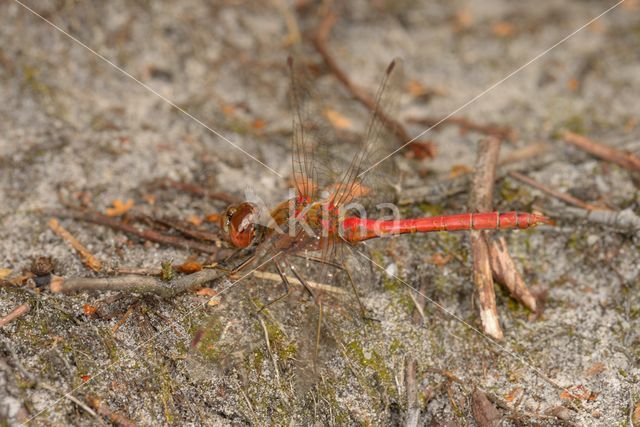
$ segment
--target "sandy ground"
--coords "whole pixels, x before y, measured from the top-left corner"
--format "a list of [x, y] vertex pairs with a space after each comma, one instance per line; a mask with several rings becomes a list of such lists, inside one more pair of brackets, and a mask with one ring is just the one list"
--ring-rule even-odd
[[[0, 421], [14, 426], [28, 420], [37, 425], [106, 425], [114, 420], [105, 415], [94, 416], [81, 403], [95, 396], [112, 412], [141, 425], [318, 424], [403, 424], [412, 413], [421, 425], [476, 425], [474, 387], [505, 403], [497, 412], [504, 425], [629, 425], [633, 409], [640, 399], [640, 277], [638, 234], [571, 219], [559, 220], [557, 227], [503, 234], [528, 284], [546, 294], [544, 310], [537, 318], [497, 288], [498, 307], [506, 337], [499, 344], [479, 335], [468, 240], [466, 233], [403, 237], [369, 244], [364, 253], [430, 298], [420, 322], [413, 321], [415, 306], [410, 289], [371, 266], [357, 273], [363, 302], [374, 322], [349, 316], [349, 304], [327, 304], [317, 376], [304, 360], [316, 335], [317, 307], [297, 288], [288, 299], [256, 315], [256, 307], [281, 293], [277, 283], [248, 278], [223, 295], [218, 306], [203, 308], [206, 297], [191, 293], [170, 299], [124, 294], [120, 299], [104, 301], [114, 293], [54, 294], [30, 280], [19, 282], [37, 256], [53, 257], [57, 276], [94, 276], [68, 244], [52, 232], [43, 210], [78, 204], [103, 212], [117, 199], [135, 201], [133, 212], [184, 219], [223, 211], [225, 203], [176, 190], [153, 187], [154, 179], [169, 178], [240, 196], [249, 191], [272, 203], [286, 196], [289, 173], [290, 115], [286, 58], [298, 28], [304, 39], [297, 44], [316, 69], [314, 83], [324, 102], [352, 124], [357, 137], [367, 114], [326, 69], [305, 36], [318, 22], [321, 10], [284, 1], [260, 2], [27, 1], [33, 9], [139, 80], [132, 80], [12, 0], [0, 1], [0, 269], [12, 270], [0, 290], [0, 315], [28, 302], [32, 310], [0, 330]], [[638, 153], [640, 74], [640, 3], [628, 0], [456, 113], [472, 120], [512, 127], [519, 137], [503, 146], [503, 155], [541, 141], [550, 144], [550, 158], [521, 169], [534, 179], [587, 201], [640, 212], [638, 181], [629, 171], [589, 156], [554, 138], [563, 127]], [[353, 2], [338, 8], [340, 17], [328, 45], [351, 78], [372, 93], [391, 57], [403, 57], [407, 79], [426, 87], [430, 95], [417, 98], [405, 87], [398, 117], [443, 116], [457, 109], [615, 4], [609, 1], [537, 2], [478, 1], [394, 2]], [[143, 241], [106, 228], [68, 219], [60, 222], [107, 267], [159, 267], [164, 260], [180, 264], [197, 253]], [[440, 149], [435, 160], [415, 161], [398, 154], [403, 188], [421, 187], [473, 163], [479, 134], [449, 127], [426, 134]], [[500, 210], [540, 208], [561, 213], [567, 205], [508, 178], [498, 181], [495, 202]], [[404, 215], [465, 211], [467, 193], [403, 207]], [[157, 96], [165, 97], [283, 176], [273, 173]], [[407, 377], [415, 384], [417, 403], [407, 404]], [[86, 316], [83, 305], [101, 306], [102, 316]], [[189, 346], [196, 332], [206, 331], [198, 348]], [[414, 358], [417, 371], [409, 376], [404, 365]], [[412, 136], [425, 128], [408, 124]], [[447, 381], [445, 370], [463, 381]], [[562, 388], [580, 396], [572, 400]]]

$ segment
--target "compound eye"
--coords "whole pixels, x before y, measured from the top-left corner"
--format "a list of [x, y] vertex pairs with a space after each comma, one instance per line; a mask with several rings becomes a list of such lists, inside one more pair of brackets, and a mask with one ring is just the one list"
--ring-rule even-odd
[[221, 214], [219, 221], [219, 225], [225, 235], [229, 236], [231, 224], [231, 220], [233, 216], [237, 210], [237, 206], [229, 206], [226, 210], [222, 216]]
[[245, 202], [234, 208], [232, 212], [230, 208], [227, 212], [228, 214], [228, 222], [226, 225], [229, 239], [233, 245], [239, 248], [246, 248], [252, 243], [255, 233], [254, 225], [257, 217], [257, 207], [251, 203]]

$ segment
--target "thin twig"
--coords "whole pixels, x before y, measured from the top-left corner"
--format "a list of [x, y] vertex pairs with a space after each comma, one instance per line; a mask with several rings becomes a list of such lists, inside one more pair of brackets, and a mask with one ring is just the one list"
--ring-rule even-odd
[[99, 415], [108, 419], [112, 423], [118, 426], [123, 427], [135, 427], [136, 423], [125, 416], [117, 412], [111, 410], [108, 406], [101, 402], [96, 396], [91, 396], [87, 398], [88, 403], [96, 410]]
[[498, 239], [491, 241], [489, 245], [490, 253], [490, 258], [494, 279], [508, 289], [512, 297], [521, 303], [533, 312], [537, 312], [537, 302], [535, 298], [528, 288], [516, 267], [514, 262], [509, 254], [506, 241], [503, 236]]
[[[407, 415], [405, 421], [405, 426], [410, 427], [419, 425], [420, 419], [420, 405], [418, 399], [416, 375], [417, 375], [417, 362], [412, 355], [408, 355], [405, 362], [405, 386], [407, 402]], [[418, 292], [409, 291], [409, 295], [414, 303], [415, 307], [412, 317], [412, 324], [419, 325], [425, 321], [424, 305], [425, 303], [425, 296], [429, 285], [426, 280], [422, 280]]]
[[272, 362], [274, 366], [274, 371], [276, 379], [276, 383], [280, 391], [281, 389], [281, 385], [280, 374], [278, 365], [277, 360], [271, 348], [269, 337], [268, 329], [264, 320], [260, 317], [260, 322], [264, 332], [267, 350], [271, 358]]
[[[305, 279], [305, 284], [311, 288], [329, 292], [340, 295], [344, 295], [348, 294], [348, 292], [340, 288], [325, 284], [311, 281], [306, 281]], [[281, 282], [282, 280], [281, 276], [274, 273], [255, 270], [252, 273], [252, 275], [258, 278], [277, 282]], [[297, 278], [290, 276], [286, 276], [286, 277], [290, 284], [304, 286]]]
[[[376, 110], [376, 102], [364, 89], [352, 82], [348, 75], [340, 68], [337, 62], [330, 52], [328, 46], [328, 39], [331, 32], [337, 21], [338, 17], [334, 12], [329, 10], [324, 16], [314, 33], [312, 41], [316, 49], [331, 72], [337, 79], [352, 95], [357, 100], [365, 106], [370, 111]], [[388, 129], [394, 133], [402, 145], [403, 144], [413, 139], [400, 122], [389, 116], [383, 111], [377, 111], [378, 116]], [[420, 149], [421, 157], [435, 157], [435, 148], [431, 142], [425, 141], [415, 141], [416, 150]]]
[[[420, 187], [411, 188], [403, 190], [398, 203], [403, 205], [426, 202], [433, 203], [439, 203], [445, 198], [467, 191], [470, 187], [471, 177], [471, 173], [464, 173], [453, 178], [446, 178], [433, 183]], [[556, 157], [549, 154], [543, 155], [549, 151], [549, 144], [541, 143], [529, 145], [506, 156], [500, 160], [499, 165], [506, 167], [501, 167], [497, 174], [498, 178], [501, 179], [507, 174], [509, 170], [540, 167], [557, 159]], [[534, 160], [525, 165], [520, 163], [529, 159]]]
[[564, 141], [573, 145], [597, 157], [616, 163], [625, 168], [632, 171], [640, 171], [640, 157], [628, 152], [625, 152], [617, 149], [594, 141], [588, 138], [566, 130], [563, 134]]
[[152, 267], [148, 268], [144, 267], [132, 267], [122, 266], [114, 269], [114, 274], [119, 275], [137, 275], [156, 276], [160, 276], [162, 273], [162, 269], [159, 267]]
[[166, 178], [152, 182], [152, 187], [170, 187], [184, 192], [193, 194], [201, 197], [225, 202], [229, 204], [240, 203], [242, 200], [235, 196], [225, 192], [212, 192], [196, 184], [181, 182]]
[[[63, 397], [69, 400], [77, 405], [93, 417], [98, 418], [98, 414], [83, 402], [78, 399], [74, 397], [72, 393], [64, 393]], [[38, 386], [43, 388], [54, 393], [62, 393], [59, 389], [41, 381], [38, 381]]]
[[8, 314], [0, 319], [0, 328], [8, 324], [14, 320], [24, 315], [30, 311], [31, 307], [27, 302], [15, 308]]
[[515, 141], [518, 136], [516, 131], [509, 127], [501, 127], [493, 124], [485, 125], [476, 123], [469, 119], [462, 117], [449, 117], [443, 120], [439, 118], [431, 117], [425, 117], [421, 118], [415, 117], [407, 118], [407, 121], [420, 124], [428, 127], [434, 130], [447, 125], [456, 125], [464, 132], [471, 131], [498, 138], [504, 140]]
[[405, 362], [405, 385], [407, 400], [407, 413], [404, 424], [407, 427], [416, 427], [419, 425], [420, 417], [420, 408], [417, 389], [416, 378], [417, 362], [412, 356], [408, 356]]
[[[484, 332], [495, 339], [503, 339], [503, 333], [499, 321], [496, 304], [491, 267], [489, 246], [487, 242], [487, 232], [472, 229], [470, 236], [473, 261], [473, 278], [478, 293], [480, 309], [480, 316]], [[492, 208], [492, 203], [495, 172], [499, 154], [500, 140], [496, 138], [488, 138], [479, 142], [478, 147], [475, 171], [469, 202], [470, 212], [490, 212]]]
[[218, 278], [223, 274], [219, 270], [213, 269], [205, 269], [198, 272], [176, 278], [170, 281], [164, 281], [158, 278], [148, 276], [130, 275], [111, 277], [98, 278], [78, 277], [65, 279], [60, 277], [51, 278], [51, 291], [54, 292], [68, 293], [87, 290], [100, 291], [116, 291], [138, 293], [149, 293], [156, 294], [162, 297], [170, 297], [178, 294], [204, 285], [209, 282]]
[[559, 191], [554, 190], [531, 178], [516, 171], [512, 171], [507, 174], [513, 178], [525, 184], [540, 190], [547, 194], [565, 202], [583, 209], [592, 210], [602, 210], [602, 208], [592, 205], [570, 195]]
[[81, 256], [85, 264], [92, 270], [96, 272], [100, 271], [102, 267], [101, 262], [83, 245], [69, 232], [60, 224], [56, 218], [51, 218], [49, 222], [49, 227], [60, 237], [68, 242]]
[[153, 218], [149, 217], [147, 218], [156, 223], [169, 228], [174, 229], [178, 231], [184, 235], [195, 239], [214, 242], [218, 243], [222, 241], [221, 236], [217, 233], [210, 232], [205, 230], [197, 229], [191, 227], [184, 224], [179, 221], [174, 219], [164, 218]]
[[142, 230], [132, 225], [96, 212], [86, 211], [53, 210], [47, 212], [59, 218], [69, 218], [105, 226], [139, 237], [146, 240], [186, 249], [195, 250], [205, 253], [222, 255], [220, 250], [216, 246], [209, 244], [205, 244], [195, 241], [189, 240], [174, 236], [166, 235], [153, 230]]
[[568, 207], [561, 210], [548, 212], [556, 218], [561, 218], [570, 220], [574, 220], [578, 219], [614, 228], [620, 231], [635, 233], [640, 232], [640, 216], [636, 215], [631, 208], [620, 211], [606, 211], [602, 210], [596, 211]]

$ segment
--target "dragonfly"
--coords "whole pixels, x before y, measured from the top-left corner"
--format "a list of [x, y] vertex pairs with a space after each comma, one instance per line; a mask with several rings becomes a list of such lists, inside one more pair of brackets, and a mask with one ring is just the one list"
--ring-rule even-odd
[[364, 135], [351, 159], [344, 160], [345, 148], [329, 139], [316, 122], [320, 114], [309, 107], [313, 95], [298, 64], [290, 56], [288, 63], [291, 85], [290, 99], [293, 112], [292, 167], [295, 195], [266, 213], [256, 203], [248, 201], [228, 207], [220, 219], [220, 225], [224, 238], [238, 249], [253, 248], [253, 254], [235, 269], [239, 271], [268, 259], [272, 259], [287, 291], [289, 284], [284, 270], [288, 268], [312, 296], [311, 287], [289, 260], [293, 256], [309, 257], [309, 253], [319, 254], [312, 259], [345, 269], [340, 247], [356, 245], [366, 240], [404, 234], [467, 230], [524, 229], [552, 223], [548, 217], [528, 212], [496, 212], [464, 213], [405, 219], [396, 216], [390, 219], [370, 218], [366, 215], [366, 208], [380, 198], [377, 190], [391, 185], [380, 178], [384, 164], [392, 164], [388, 154], [394, 152], [394, 137], [389, 134], [387, 118], [397, 107], [402, 78], [402, 61], [396, 58], [387, 67], [375, 96], [375, 108], [371, 111]]

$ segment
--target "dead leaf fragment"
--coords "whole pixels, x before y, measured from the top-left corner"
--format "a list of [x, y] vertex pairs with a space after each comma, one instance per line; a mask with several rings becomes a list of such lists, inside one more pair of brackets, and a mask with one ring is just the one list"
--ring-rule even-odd
[[474, 18], [469, 8], [467, 7], [462, 7], [456, 11], [453, 20], [453, 26], [455, 32], [459, 32], [467, 29], [473, 25]]
[[592, 377], [597, 375], [606, 370], [605, 364], [601, 362], [598, 362], [587, 368], [586, 372], [585, 370], [585, 375], [588, 377]]
[[3, 279], [6, 278], [10, 273], [11, 275], [12, 269], [4, 268], [0, 268], [0, 279]]
[[188, 274], [194, 273], [198, 271], [201, 271], [203, 267], [200, 263], [193, 261], [189, 261], [177, 266], [177, 270], [183, 273]]
[[86, 315], [90, 316], [95, 314], [97, 310], [97, 307], [88, 304], [84, 304], [83, 307], [83, 311]]
[[515, 33], [515, 29], [514, 25], [508, 22], [504, 21], [496, 22], [492, 27], [492, 33], [497, 36], [503, 38], [512, 37]]
[[198, 226], [202, 224], [203, 220], [202, 218], [196, 215], [190, 215], [187, 219], [188, 222], [196, 226]]
[[567, 89], [572, 92], [576, 92], [579, 90], [580, 86], [580, 80], [576, 78], [570, 78], [567, 82]]
[[119, 199], [117, 199], [112, 202], [113, 208], [106, 208], [106, 215], [112, 217], [119, 216], [124, 214], [128, 211], [134, 206], [134, 201], [131, 199], [129, 199], [125, 202], [123, 202]]
[[265, 128], [267, 124], [267, 123], [265, 120], [261, 119], [255, 119], [252, 123], [252, 127], [256, 130], [261, 130]]
[[472, 172], [473, 170], [469, 166], [462, 164], [457, 164], [452, 166], [448, 176], [451, 178], [455, 178]]
[[432, 255], [431, 259], [431, 263], [438, 266], [443, 266], [449, 263], [452, 259], [453, 258], [451, 254], [447, 254], [445, 255], [441, 253], [436, 253]]
[[509, 393], [505, 395], [505, 399], [507, 402], [511, 402], [521, 395], [523, 391], [522, 387], [514, 387]]
[[484, 392], [479, 390], [475, 390], [472, 395], [472, 411], [474, 419], [479, 427], [494, 427], [499, 425], [501, 419], [501, 415], [497, 408], [493, 405]]
[[637, 403], [632, 413], [631, 418], [632, 423], [634, 427], [639, 427], [640, 425], [640, 402], [638, 403]]
[[213, 289], [209, 288], [202, 288], [195, 292], [196, 294], [197, 295], [210, 297], [214, 297], [218, 295], [218, 292]]
[[349, 129], [352, 125], [351, 121], [339, 112], [332, 109], [328, 108], [324, 110], [325, 116], [334, 127], [338, 129]]
[[560, 399], [569, 399], [586, 400], [591, 401], [596, 400], [597, 394], [591, 391], [583, 385], [575, 385], [577, 386], [572, 386], [567, 389], [563, 390], [560, 394]]

